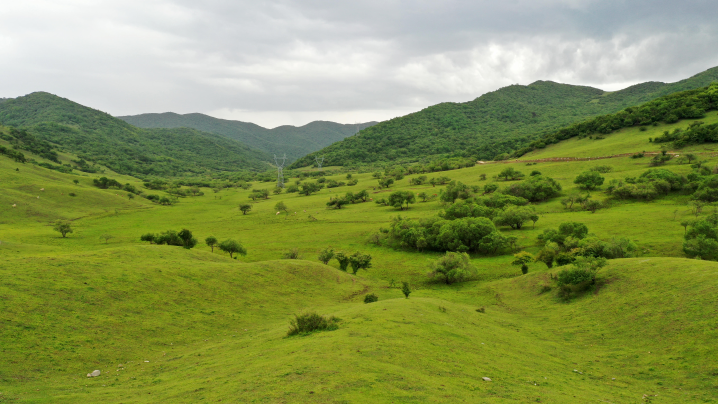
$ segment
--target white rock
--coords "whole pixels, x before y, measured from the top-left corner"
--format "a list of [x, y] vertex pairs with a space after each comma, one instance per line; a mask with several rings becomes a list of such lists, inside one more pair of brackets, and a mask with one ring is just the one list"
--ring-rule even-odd
[[101, 372], [100, 370], [95, 370], [92, 372], [87, 374], [87, 377], [95, 377], [100, 376]]
[[482, 377], [482, 380], [485, 381], [490, 381], [488, 382], [492, 381], [490, 378], [486, 377]]

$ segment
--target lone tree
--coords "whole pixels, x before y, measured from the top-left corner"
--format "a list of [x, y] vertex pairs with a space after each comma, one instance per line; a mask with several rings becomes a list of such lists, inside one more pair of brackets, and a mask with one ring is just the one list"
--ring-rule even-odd
[[388, 204], [392, 206], [401, 210], [409, 209], [409, 203], [415, 203], [416, 199], [415, 194], [411, 191], [396, 191], [389, 195]]
[[455, 282], [459, 282], [465, 279], [465, 278], [476, 270], [470, 265], [469, 256], [465, 253], [447, 252], [445, 256], [434, 262], [432, 266], [433, 270], [430, 274], [431, 276], [442, 275], [447, 285]]
[[514, 260], [510, 263], [513, 265], [520, 265], [523, 274], [528, 274], [528, 268], [527, 264], [535, 260], [533, 255], [525, 251], [523, 251], [514, 255]]
[[408, 299], [408, 298], [412, 291], [410, 288], [409, 283], [407, 282], [402, 282], [402, 293], [406, 296], [404, 297]]
[[279, 212], [279, 211], [283, 211], [288, 214], [288, 208], [284, 202], [282, 201], [280, 201], [275, 204], [275, 210]]
[[104, 234], [100, 236], [100, 239], [104, 240], [107, 245], [108, 240], [115, 237], [110, 234]]
[[232, 239], [228, 239], [220, 243], [219, 246], [220, 250], [229, 253], [231, 259], [235, 257], [232, 255], [236, 253], [245, 256], [247, 253], [246, 249], [238, 242]]
[[328, 247], [321, 251], [320, 252], [318, 258], [323, 264], [327, 265], [330, 260], [334, 257], [334, 250]]
[[190, 249], [196, 246], [197, 242], [198, 242], [196, 238], [194, 238], [191, 231], [187, 229], [183, 229], [177, 234], [182, 241], [182, 246], [186, 249]]
[[70, 222], [62, 221], [57, 221], [53, 228], [53, 230], [54, 230], [61, 233], [62, 237], [65, 238], [68, 233], [73, 233]]
[[577, 176], [574, 181], [575, 184], [579, 185], [579, 187], [588, 190], [592, 190], [596, 188], [601, 186], [604, 182], [604, 177], [600, 175], [597, 171], [585, 171]]
[[368, 254], [364, 254], [357, 252], [349, 257], [349, 262], [352, 268], [353, 273], [355, 276], [360, 269], [367, 269], [371, 267], [371, 263], [372, 257]]
[[218, 242], [217, 238], [213, 236], [210, 236], [205, 239], [205, 241], [206, 245], [210, 247], [212, 253], [214, 247], [217, 246]]
[[245, 215], [248, 214], [246, 213], [252, 210], [252, 205], [250, 204], [240, 204], [239, 207], [240, 211], [242, 211], [244, 216]]

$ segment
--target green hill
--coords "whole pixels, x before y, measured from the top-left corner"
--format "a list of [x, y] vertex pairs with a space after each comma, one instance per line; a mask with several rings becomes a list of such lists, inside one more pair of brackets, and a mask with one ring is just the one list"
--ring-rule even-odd
[[[595, 88], [562, 84], [546, 81], [538, 81], [527, 86], [512, 85], [484, 95], [472, 101], [464, 103], [442, 103], [412, 114], [380, 123], [318, 152], [325, 155], [327, 165], [353, 165], [369, 163], [397, 163], [426, 160], [449, 156], [456, 157], [471, 157], [483, 160], [492, 159], [498, 155], [515, 151], [539, 136], [591, 117], [615, 112], [671, 93], [703, 87], [718, 79], [718, 66], [679, 82], [669, 84], [656, 82], [638, 84], [616, 92], [607, 92]], [[312, 154], [295, 162], [293, 168], [310, 165], [313, 159]]]
[[119, 116], [118, 118], [137, 127], [146, 128], [177, 128], [184, 127], [221, 135], [241, 142], [255, 149], [280, 156], [286, 153], [288, 159], [292, 161], [323, 148], [354, 134], [358, 131], [376, 124], [376, 122], [363, 123], [354, 125], [323, 121], [315, 121], [300, 127], [286, 125], [277, 127], [273, 129], [267, 129], [252, 123], [230, 120], [220, 119], [197, 113], [186, 114], [166, 113], [150, 113], [131, 116]]
[[[588, 292], [568, 301], [560, 299], [554, 278], [563, 268], [532, 262], [526, 275], [510, 263], [513, 256], [471, 254], [478, 273], [467, 281], [447, 286], [426, 275], [440, 253], [393, 247], [370, 241], [398, 215], [419, 219], [432, 217], [450, 206], [435, 199], [413, 204], [405, 211], [372, 203], [349, 204], [340, 209], [325, 209], [328, 199], [366, 189], [375, 200], [397, 191], [440, 193], [443, 188], [413, 182], [420, 174], [407, 175], [387, 189], [374, 189], [378, 181], [369, 173], [352, 173], [358, 184], [325, 189], [308, 197], [286, 192], [253, 202], [251, 211], [244, 216], [237, 205], [249, 202], [250, 189], [229, 188], [195, 197], [182, 197], [173, 206], [161, 206], [143, 198], [128, 199], [124, 192], [93, 187], [92, 176], [60, 173], [0, 155], [0, 354], [0, 402], [20, 403], [287, 402], [332, 403], [453, 402], [589, 402], [638, 403], [715, 402], [717, 345], [715, 295], [718, 288], [718, 263], [686, 259], [681, 247], [686, 219], [708, 218], [713, 212], [693, 213], [689, 195], [675, 193], [650, 203], [615, 200], [596, 212], [563, 208], [559, 199], [580, 192], [573, 181], [577, 173], [610, 164], [606, 180], [637, 177], [649, 168], [648, 159], [619, 158], [595, 161], [544, 162], [528, 167], [524, 161], [487, 164], [440, 173], [471, 186], [494, 184], [502, 188], [523, 182], [492, 179], [508, 166], [527, 174], [534, 169], [556, 180], [563, 188], [561, 197], [532, 205], [540, 220], [519, 230], [499, 229], [527, 252], [541, 249], [538, 235], [565, 222], [582, 222], [599, 238], [627, 237], [639, 245], [635, 258], [610, 260]], [[373, 266], [355, 276], [318, 262], [316, 253], [327, 246], [345, 252], [363, 251], [373, 256]], [[338, 330], [286, 338], [292, 315], [312, 311], [341, 318]], [[201, 242], [191, 250], [140, 242], [141, 233], [189, 228]], [[202, 242], [209, 235], [240, 240], [249, 252], [237, 261]], [[606, 136], [617, 148], [646, 132], [632, 127]], [[70, 221], [75, 231], [64, 239], [51, 228], [57, 218]], [[687, 177], [695, 169], [673, 159], [661, 167]], [[408, 281], [414, 291], [407, 300], [394, 285]], [[595, 200], [611, 200], [604, 187], [591, 192]], [[718, 158], [705, 152], [703, 167], [714, 167]], [[296, 247], [302, 260], [278, 259]], [[370, 292], [379, 296], [379, 302], [364, 305], [363, 297]], [[346, 174], [327, 176], [327, 180], [347, 181]], [[276, 202], [283, 202], [288, 210], [277, 215]], [[658, 128], [686, 127], [686, 120]], [[140, 188], [143, 181], [117, 177]], [[101, 369], [100, 377], [88, 378], [86, 373]], [[253, 183], [254, 188], [271, 188], [269, 184]], [[562, 147], [562, 142], [539, 151]]]
[[0, 124], [24, 129], [39, 139], [58, 145], [62, 149], [78, 155], [82, 159], [106, 166], [119, 173], [136, 175], [177, 176], [223, 171], [236, 171], [244, 169], [261, 171], [269, 167], [267, 163], [270, 159], [268, 155], [238, 142], [218, 135], [185, 128], [179, 129], [139, 129], [103, 112], [86, 107], [66, 99], [45, 92], [37, 92], [0, 103]]

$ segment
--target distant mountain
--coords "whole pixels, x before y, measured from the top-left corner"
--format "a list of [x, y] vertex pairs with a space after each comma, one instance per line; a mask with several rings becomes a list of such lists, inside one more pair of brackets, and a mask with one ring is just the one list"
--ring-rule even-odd
[[222, 171], [238, 171], [244, 169], [262, 171], [268, 168], [271, 157], [265, 153], [251, 148], [237, 141], [218, 135], [186, 128], [178, 129], [140, 129], [100, 111], [86, 107], [74, 102], [45, 92], [37, 92], [0, 103], [0, 124], [25, 129], [39, 138], [56, 144], [86, 160], [104, 165], [119, 173], [134, 175], [180, 176]]
[[[352, 165], [372, 163], [397, 163], [429, 160], [444, 157], [471, 157], [479, 159], [491, 159], [500, 154], [514, 152], [542, 135], [586, 119], [619, 111], [627, 107], [637, 105], [668, 94], [703, 87], [718, 79], [718, 66], [676, 83], [645, 82], [613, 93], [590, 87], [562, 84], [549, 81], [538, 81], [528, 85], [512, 85], [484, 95], [472, 101], [464, 103], [441, 103], [412, 114], [382, 122], [317, 152], [326, 156], [324, 165]], [[294, 162], [289, 168], [296, 168], [312, 164], [314, 155], [308, 155]]]
[[230, 120], [220, 119], [198, 113], [182, 114], [168, 113], [152, 113], [129, 116], [119, 116], [118, 118], [132, 125], [142, 128], [175, 128], [186, 127], [220, 135], [239, 141], [253, 148], [272, 154], [282, 155], [286, 153], [289, 160], [292, 161], [323, 148], [354, 134], [358, 131], [377, 124], [373, 122], [357, 124], [342, 124], [325, 121], [315, 121], [300, 127], [286, 125], [271, 129], [267, 129], [252, 123]]

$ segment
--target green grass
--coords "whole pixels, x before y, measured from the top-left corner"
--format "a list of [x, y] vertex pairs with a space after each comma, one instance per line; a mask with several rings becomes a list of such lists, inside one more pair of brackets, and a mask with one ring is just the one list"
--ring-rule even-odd
[[[583, 221], [599, 238], [628, 237], [639, 245], [639, 258], [612, 261], [599, 275], [599, 288], [566, 304], [552, 291], [541, 293], [542, 285], [552, 285], [545, 264], [531, 264], [527, 277], [510, 264], [511, 256], [471, 257], [479, 274], [469, 282], [447, 286], [427, 278], [430, 264], [439, 254], [398, 250], [366, 243], [367, 238], [397, 215], [428, 218], [443, 207], [437, 202], [417, 203], [404, 212], [370, 203], [354, 204], [340, 210], [326, 210], [328, 197], [368, 188], [375, 199], [396, 189], [438, 193], [441, 187], [409, 186], [410, 176], [397, 182], [390, 191], [371, 189], [377, 182], [368, 174], [353, 174], [359, 185], [332, 189], [307, 197], [284, 193], [256, 203], [247, 216], [237, 206], [248, 201], [249, 190], [229, 189], [181, 199], [176, 206], [158, 206], [138, 197], [130, 201], [123, 192], [93, 188], [91, 176], [67, 175], [0, 157], [0, 376], [0, 402], [20, 403], [149, 402], [402, 402], [645, 402], [644, 393], [656, 403], [715, 402], [718, 347], [715, 296], [718, 286], [718, 263], [683, 259], [681, 218], [689, 216], [688, 196], [675, 195], [649, 203], [621, 202], [595, 213], [563, 210], [558, 198], [535, 206], [541, 217], [535, 226], [516, 231], [504, 230], [529, 251], [537, 251], [537, 235], [566, 221]], [[617, 158], [597, 161], [510, 164], [526, 174], [536, 169], [562, 183], [564, 195], [577, 191], [572, 182], [576, 174], [597, 165], [612, 165], [607, 179], [638, 175], [647, 169], [648, 159]], [[355, 277], [317, 262], [317, 252], [328, 246], [349, 252], [363, 251], [373, 255], [373, 267]], [[337, 330], [286, 338], [293, 314], [311, 311], [342, 319]], [[140, 243], [141, 233], [190, 228], [201, 242], [193, 250]], [[507, 164], [488, 164], [439, 174], [473, 185], [488, 183]], [[208, 235], [240, 240], [249, 253], [237, 261], [202, 244]], [[75, 232], [63, 239], [50, 226], [57, 219], [71, 220]], [[409, 299], [388, 284], [409, 281], [414, 290]], [[284, 252], [297, 247], [304, 260], [279, 260]], [[690, 173], [690, 166], [671, 163], [666, 168], [683, 173]], [[274, 204], [282, 200], [291, 213], [276, 215]], [[379, 295], [377, 303], [363, 304], [367, 292]], [[89, 380], [85, 375], [97, 368], [104, 374]], [[141, 185], [136, 179], [117, 176], [119, 181]], [[99, 237], [108, 232], [114, 236], [106, 245]], [[607, 198], [601, 191], [593, 191], [595, 199]], [[717, 159], [703, 154], [712, 167]]]
[[[660, 152], [662, 145], [670, 148], [670, 144], [649, 143], [649, 138], [656, 138], [662, 135], [665, 130], [672, 132], [675, 128], [686, 129], [693, 120], [683, 120], [673, 124], [662, 124], [658, 126], [646, 126], [646, 131], [641, 131], [639, 127], [625, 128], [606, 135], [599, 135], [605, 139], [596, 139], [597, 135], [580, 139], [574, 138], [528, 153], [520, 158], [520, 160], [529, 160], [560, 157], [602, 157], [625, 153], [654, 152]], [[709, 144], [689, 146], [678, 150], [670, 150], [676, 153], [697, 152], [713, 152], [718, 151], [718, 146]], [[699, 120], [709, 124], [718, 123], [718, 112], [709, 112], [706, 117]]]

